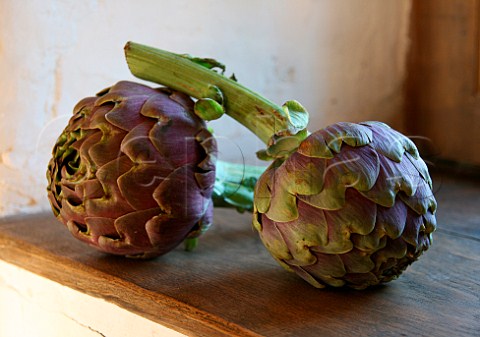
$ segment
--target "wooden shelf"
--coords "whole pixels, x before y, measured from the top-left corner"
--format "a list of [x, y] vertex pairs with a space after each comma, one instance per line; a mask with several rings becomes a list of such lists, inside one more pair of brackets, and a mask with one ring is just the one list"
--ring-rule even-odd
[[436, 191], [439, 204], [438, 219], [438, 230], [435, 234], [433, 246], [397, 280], [378, 288], [362, 291], [339, 289], [315, 289], [302, 280], [279, 267], [264, 249], [250, 224], [250, 215], [217, 208], [215, 226], [203, 237], [196, 252], [188, 253], [179, 248], [164, 256], [150, 261], [130, 260], [100, 253], [73, 239], [67, 230], [49, 214], [3, 219], [0, 223], [0, 258], [62, 284], [91, 295], [102, 298], [168, 327], [191, 336], [474, 336], [479, 334], [480, 292], [480, 211], [480, 181], [436, 177]]

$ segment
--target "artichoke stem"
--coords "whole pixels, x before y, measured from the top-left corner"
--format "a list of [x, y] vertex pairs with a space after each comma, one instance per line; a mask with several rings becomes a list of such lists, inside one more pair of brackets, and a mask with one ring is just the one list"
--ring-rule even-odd
[[[212, 195], [212, 199], [214, 207], [234, 208], [240, 212], [248, 211], [253, 212], [254, 187], [261, 174], [265, 171], [266, 167], [241, 164], [234, 163], [218, 160], [216, 166], [216, 175], [214, 189]], [[184, 247], [186, 251], [192, 251], [198, 246], [198, 238], [188, 238], [184, 240]]]
[[184, 240], [184, 243], [185, 251], [191, 252], [192, 251], [197, 247], [198, 243], [198, 238], [188, 238]]
[[266, 144], [272, 136], [284, 130], [289, 129], [290, 117], [284, 109], [233, 80], [194, 61], [191, 58], [132, 42], [128, 42], [125, 46], [125, 55], [129, 68], [133, 75], [139, 78], [160, 84], [185, 93], [197, 99], [210, 98], [212, 87], [218, 88], [224, 96], [223, 105], [226, 113], [249, 129]]
[[240, 212], [253, 210], [254, 187], [261, 174], [265, 171], [266, 167], [232, 163], [218, 160], [216, 166], [216, 175], [214, 188], [212, 198], [215, 207], [226, 207], [235, 208]]

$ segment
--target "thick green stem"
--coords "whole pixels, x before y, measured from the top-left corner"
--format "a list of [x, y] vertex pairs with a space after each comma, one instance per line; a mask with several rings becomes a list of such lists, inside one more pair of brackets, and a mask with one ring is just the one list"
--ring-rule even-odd
[[128, 42], [125, 47], [125, 53], [128, 65], [132, 73], [137, 77], [160, 84], [185, 93], [198, 99], [207, 98], [214, 88], [219, 88], [223, 96], [223, 104], [226, 113], [249, 129], [267, 144], [270, 138], [275, 134], [284, 130], [291, 129], [291, 116], [282, 107], [275, 104], [233, 80], [207, 68], [193, 61], [187, 57], [132, 42]]
[[216, 167], [216, 177], [213, 195], [212, 198], [215, 207], [233, 207], [242, 212], [246, 210], [251, 212], [253, 208], [254, 187], [261, 174], [265, 171], [266, 167], [231, 163], [218, 160]]

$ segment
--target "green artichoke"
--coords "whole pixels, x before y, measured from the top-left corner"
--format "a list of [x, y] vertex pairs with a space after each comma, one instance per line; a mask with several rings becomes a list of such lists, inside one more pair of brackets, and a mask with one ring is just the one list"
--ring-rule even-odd
[[92, 97], [81, 100], [74, 108], [74, 113], [65, 129], [56, 142], [47, 172], [49, 201], [56, 217], [67, 226], [73, 236], [104, 252], [135, 257], [154, 257], [170, 251], [185, 239], [196, 237], [206, 230], [212, 222], [213, 205], [211, 199], [215, 178], [216, 142], [203, 121], [193, 113], [194, 103], [187, 95], [165, 88], [153, 89], [144, 85], [122, 81]]
[[413, 142], [398, 132], [380, 122], [350, 123], [338, 123], [311, 134], [307, 131], [308, 113], [297, 101], [289, 101], [279, 106], [232, 80], [184, 56], [130, 42], [125, 47], [126, 58], [131, 72], [137, 77], [174, 88], [198, 99], [212, 99], [221, 104], [227, 114], [248, 128], [267, 144], [267, 149], [257, 152], [258, 158], [274, 161], [256, 183], [255, 192], [253, 224], [271, 255], [284, 267], [295, 272], [315, 287], [336, 286], [347, 286], [360, 289], [395, 279], [430, 246], [436, 223], [435, 216], [436, 202], [432, 192], [432, 183], [425, 162], [421, 159]]
[[426, 166], [412, 141], [384, 124], [377, 122], [368, 122], [360, 124], [338, 123], [313, 133], [302, 142], [297, 151], [285, 160], [276, 160], [259, 179], [255, 191], [254, 224], [264, 244], [274, 258], [287, 269], [293, 271], [315, 287], [334, 286], [347, 286], [359, 289], [389, 281], [397, 277], [430, 246], [436, 225], [435, 216], [436, 202], [432, 192], [432, 183]]

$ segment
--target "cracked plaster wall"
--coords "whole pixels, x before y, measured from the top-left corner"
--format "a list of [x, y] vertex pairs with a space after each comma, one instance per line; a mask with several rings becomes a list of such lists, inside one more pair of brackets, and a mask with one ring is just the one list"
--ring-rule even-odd
[[[128, 39], [175, 51], [216, 58], [227, 64], [227, 72], [235, 72], [239, 81], [278, 103], [291, 99], [298, 99], [311, 113], [311, 131], [336, 121], [382, 120], [402, 130], [401, 107], [405, 57], [408, 44], [409, 0], [274, 0], [256, 1], [184, 0], [170, 1], [144, 0], [140, 2], [123, 0], [48, 1], [40, 0], [1, 0], [0, 6], [0, 216], [47, 210], [45, 169], [55, 140], [65, 125], [76, 102], [122, 79], [132, 79], [123, 59], [123, 45]], [[229, 119], [213, 123], [221, 140], [221, 155], [223, 159], [237, 160], [243, 151], [248, 162], [257, 163], [253, 153], [263, 145], [247, 131]]]

